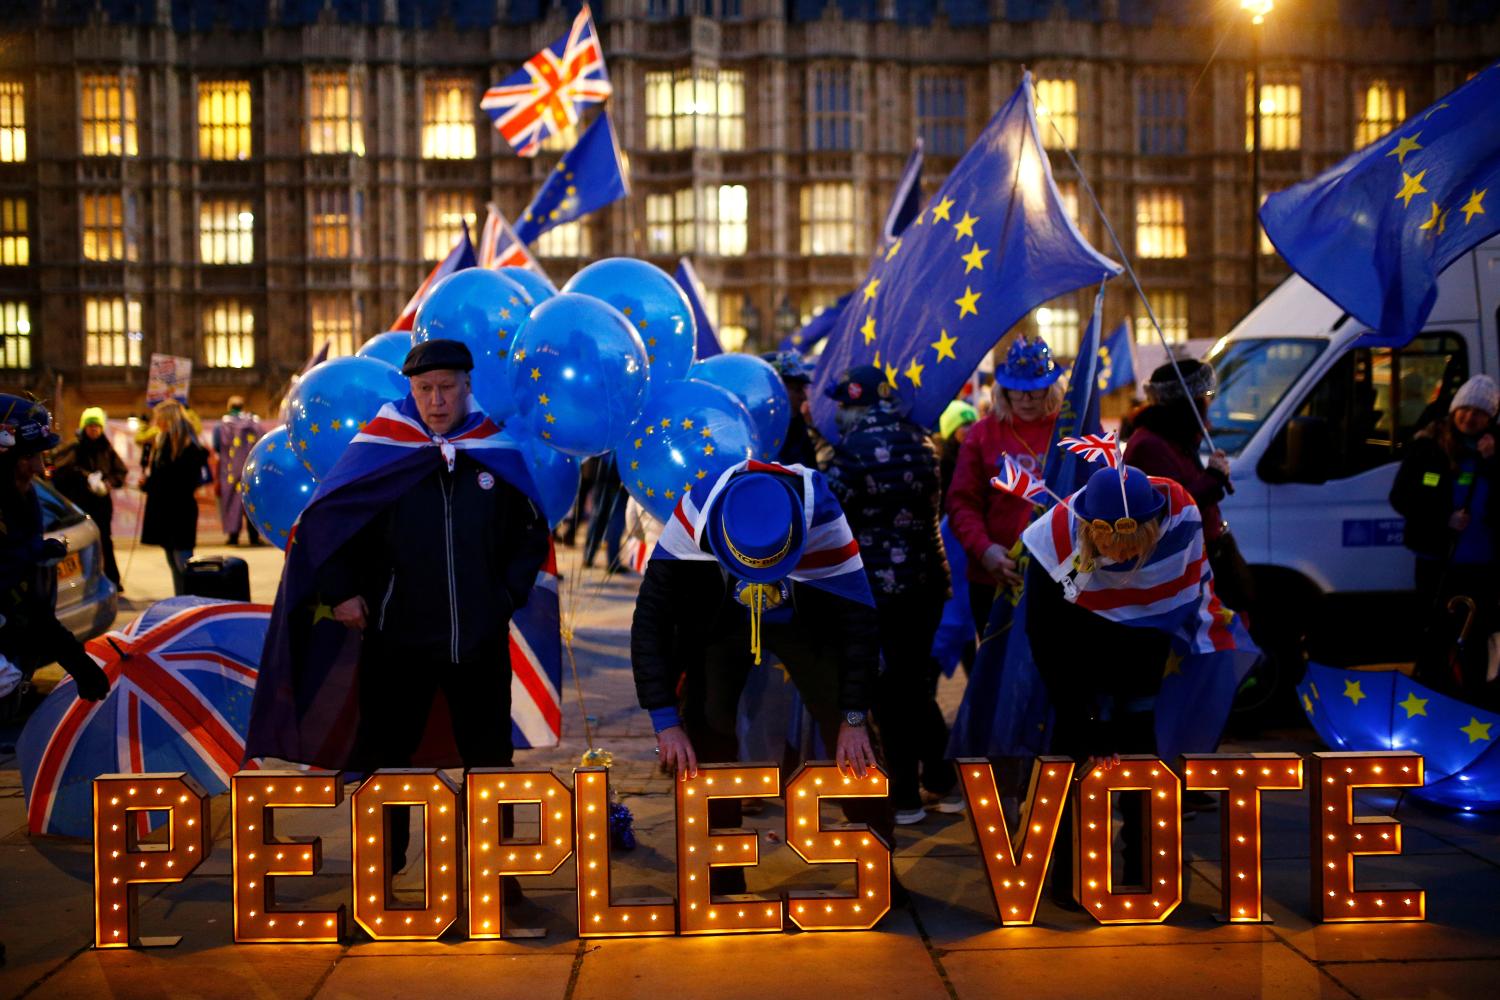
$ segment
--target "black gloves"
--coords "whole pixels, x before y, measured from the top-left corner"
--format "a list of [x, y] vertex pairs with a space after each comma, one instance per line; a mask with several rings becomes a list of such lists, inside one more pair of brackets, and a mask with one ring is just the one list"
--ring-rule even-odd
[[48, 561], [60, 560], [67, 555], [68, 549], [67, 545], [64, 541], [53, 538], [44, 538], [41, 543], [41, 561]]
[[59, 662], [74, 679], [79, 697], [86, 701], [100, 701], [109, 694], [110, 684], [108, 677], [95, 661], [84, 650], [83, 646], [74, 640], [68, 649], [60, 650]]

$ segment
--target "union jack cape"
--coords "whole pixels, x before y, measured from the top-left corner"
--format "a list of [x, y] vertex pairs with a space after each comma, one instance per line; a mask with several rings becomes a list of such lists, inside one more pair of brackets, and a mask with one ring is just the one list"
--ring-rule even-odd
[[[246, 744], [246, 758], [273, 757], [334, 769], [349, 767], [358, 725], [357, 683], [361, 633], [335, 622], [314, 591], [316, 570], [381, 510], [461, 450], [541, 506], [522, 454], [471, 401], [469, 417], [444, 439], [431, 434], [420, 420], [410, 395], [398, 403], [386, 404], [360, 432], [322, 483], [294, 526], [266, 640]], [[527, 605], [512, 617], [510, 632], [513, 740], [517, 747], [553, 745], [560, 739], [561, 638], [555, 558], [550, 558], [539, 573]]]
[[765, 472], [793, 477], [800, 482], [804, 508], [805, 548], [789, 579], [871, 607], [875, 605], [858, 547], [841, 508], [821, 473], [798, 464], [786, 466], [749, 460], [727, 468], [715, 481], [701, 481], [680, 499], [650, 558], [656, 560], [714, 561], [715, 557], [703, 547], [709, 511], [718, 495], [733, 477], [744, 472]]
[[[1062, 584], [1066, 599], [1107, 619], [1130, 626], [1156, 629], [1170, 636], [1173, 653], [1156, 704], [1158, 755], [1169, 760], [1185, 751], [1213, 750], [1227, 718], [1236, 689], [1261, 654], [1236, 614], [1222, 605], [1214, 590], [1199, 508], [1185, 489], [1173, 480], [1150, 476], [1150, 483], [1167, 498], [1159, 543], [1143, 565], [1133, 561], [1084, 569], [1080, 564], [1075, 540], [1077, 520], [1072, 507], [1081, 490], [1034, 521], [1022, 534], [1023, 544], [1049, 576]], [[1082, 651], [1089, 655], [1109, 655], [1102, 651]]]
[[480, 105], [491, 117], [496, 128], [520, 156], [534, 157], [545, 139], [578, 124], [580, 106], [604, 102], [613, 92], [607, 76], [600, 40], [586, 3], [572, 22], [569, 32], [527, 60], [521, 68], [487, 90]]

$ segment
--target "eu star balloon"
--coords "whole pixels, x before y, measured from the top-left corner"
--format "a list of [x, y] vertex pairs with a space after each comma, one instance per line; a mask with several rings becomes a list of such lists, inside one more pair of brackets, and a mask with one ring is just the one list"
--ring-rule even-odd
[[521, 267], [501, 267], [498, 272], [515, 282], [525, 289], [537, 305], [557, 294], [557, 290], [547, 278], [527, 268]]
[[567, 516], [577, 497], [581, 475], [578, 460], [518, 431], [508, 428], [502, 431], [502, 436], [516, 445], [524, 454], [528, 470], [541, 498], [543, 513], [550, 527], [555, 527]]
[[246, 512], [262, 535], [283, 549], [287, 546], [293, 524], [316, 490], [316, 480], [293, 448], [287, 427], [283, 425], [266, 432], [252, 447], [246, 460], [238, 488], [242, 491]]
[[718, 386], [731, 394], [746, 407], [756, 428], [761, 447], [757, 457], [764, 461], [772, 461], [780, 451], [790, 422], [790, 403], [786, 389], [775, 369], [767, 362], [758, 357], [737, 353], [725, 353], [695, 363], [689, 371], [689, 378]]
[[645, 346], [652, 378], [661, 381], [684, 378], [695, 358], [696, 330], [691, 307], [681, 288], [666, 272], [646, 262], [629, 258], [610, 258], [587, 265], [565, 284], [563, 292], [591, 295], [608, 303], [625, 316], [638, 333]]
[[402, 399], [409, 392], [409, 380], [389, 364], [369, 357], [342, 357], [319, 364], [302, 377], [288, 397], [287, 426], [291, 445], [308, 469], [320, 480], [327, 475], [363, 424], [373, 417], [384, 404]]
[[366, 341], [354, 354], [358, 357], [367, 357], [386, 362], [399, 370], [402, 366], [412, 347], [412, 337], [409, 331], [395, 330], [379, 334]]
[[582, 457], [609, 452], [623, 436], [642, 407], [648, 388], [646, 349], [630, 323], [612, 307], [590, 296], [561, 293], [537, 307], [517, 337], [510, 358], [511, 387], [517, 411], [513, 420], [525, 433], [566, 454]]
[[475, 362], [471, 380], [473, 394], [486, 414], [499, 423], [514, 412], [506, 361], [516, 333], [525, 322], [534, 303], [529, 293], [519, 284], [496, 271], [482, 268], [469, 268], [451, 274], [437, 284], [419, 308], [413, 325], [412, 344], [419, 344], [434, 339], [452, 339], [466, 344]]
[[643, 412], [615, 453], [622, 482], [630, 493], [652, 516], [665, 523], [682, 495], [700, 482], [714, 482], [725, 469], [759, 454], [759, 443], [750, 413], [731, 394], [717, 386], [693, 380], [680, 380], [654, 387]]

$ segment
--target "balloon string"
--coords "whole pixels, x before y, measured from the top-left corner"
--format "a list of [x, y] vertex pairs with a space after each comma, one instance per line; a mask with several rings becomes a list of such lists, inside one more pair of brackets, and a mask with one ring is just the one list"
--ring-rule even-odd
[[754, 663], [758, 666], [762, 664], [762, 639], [761, 635], [762, 609], [764, 598], [764, 587], [759, 584], [751, 584], [751, 591], [752, 596], [751, 605], [751, 648], [755, 658]]

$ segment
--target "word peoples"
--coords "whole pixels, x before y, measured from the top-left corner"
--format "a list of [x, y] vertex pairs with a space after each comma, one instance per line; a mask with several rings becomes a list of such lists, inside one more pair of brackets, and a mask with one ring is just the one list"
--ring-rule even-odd
[[[877, 769], [857, 778], [829, 764], [804, 764], [783, 787], [778, 766], [717, 763], [676, 783], [677, 898], [614, 898], [610, 878], [608, 772], [602, 768], [576, 768], [571, 789], [550, 771], [479, 769], [468, 771], [460, 788], [439, 770], [381, 770], [370, 775], [351, 796], [353, 920], [375, 940], [435, 940], [463, 919], [470, 938], [495, 939], [508, 935], [501, 878], [551, 874], [576, 854], [578, 933], [586, 937], [783, 931], [786, 920], [804, 931], [872, 929], [890, 909], [891, 847], [866, 826], [841, 824], [825, 829], [819, 819], [822, 800], [887, 796], [887, 777]], [[1391, 818], [1353, 816], [1354, 789], [1422, 785], [1423, 757], [1396, 752], [1190, 755], [1174, 770], [1152, 756], [1127, 756], [1116, 766], [1076, 776], [1072, 759], [1038, 757], [1017, 830], [1006, 825], [991, 764], [984, 759], [958, 759], [964, 794], [998, 919], [1006, 927], [1033, 923], [1067, 796], [1073, 796], [1074, 896], [1100, 924], [1164, 921], [1182, 901], [1181, 795], [1184, 789], [1222, 794], [1223, 919], [1262, 921], [1261, 795], [1310, 785], [1312, 916], [1319, 921], [1422, 920], [1426, 897], [1414, 887], [1355, 888], [1356, 856], [1401, 853], [1401, 827]], [[136, 891], [141, 884], [183, 881], [210, 853], [208, 795], [186, 774], [105, 775], [94, 780], [95, 931], [98, 948], [138, 946]], [[338, 774], [324, 771], [244, 771], [232, 778], [233, 917], [236, 942], [333, 942], [345, 936], [346, 909], [315, 911], [278, 908], [273, 880], [317, 874], [322, 863], [321, 840], [277, 838], [273, 822], [280, 809], [339, 807], [344, 790]], [[811, 865], [855, 865], [854, 891], [798, 890], [779, 895], [712, 896], [708, 877], [712, 867], [757, 865], [759, 841], [753, 832], [711, 830], [708, 806], [713, 798], [784, 797], [787, 844]], [[393, 899], [383, 811], [398, 804], [422, 808], [425, 874], [423, 905], [397, 905]], [[1113, 883], [1111, 794], [1137, 792], [1147, 797], [1145, 886], [1118, 887]], [[536, 806], [540, 820], [534, 840], [502, 839], [502, 807]], [[170, 813], [167, 845], [138, 845], [135, 837], [147, 811]]]

